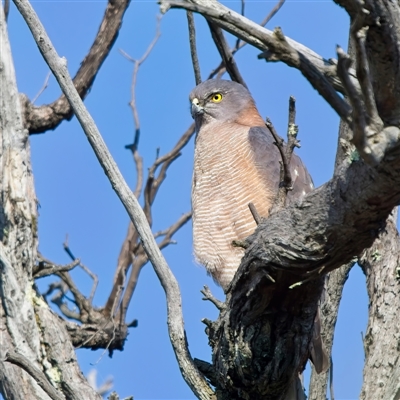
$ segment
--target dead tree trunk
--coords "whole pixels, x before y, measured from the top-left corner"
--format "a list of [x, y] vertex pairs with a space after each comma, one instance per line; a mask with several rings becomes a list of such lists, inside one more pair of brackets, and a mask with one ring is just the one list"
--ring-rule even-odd
[[[1, 50], [0, 69], [0, 85], [1, 89], [0, 104], [0, 275], [0, 335], [1, 339], [0, 358], [0, 391], [5, 399], [38, 399], [43, 400], [51, 398], [70, 399], [100, 399], [99, 395], [90, 387], [80, 371], [69, 335], [59, 317], [52, 312], [36, 291], [32, 275], [32, 270], [36, 261], [38, 240], [37, 233], [37, 201], [35, 193], [31, 163], [28, 131], [24, 129], [19, 98], [5, 19], [2, 6], [0, 8], [0, 46]], [[34, 367], [47, 384], [56, 388], [55, 394], [50, 398], [32, 377], [25, 371], [29, 365]], [[7, 356], [7, 352], [20, 354], [22, 361], [22, 368], [12, 364], [12, 357]]]

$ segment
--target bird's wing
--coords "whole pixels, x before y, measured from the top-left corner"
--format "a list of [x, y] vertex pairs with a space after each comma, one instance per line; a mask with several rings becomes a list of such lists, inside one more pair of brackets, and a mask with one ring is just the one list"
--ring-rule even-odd
[[[260, 173], [270, 184], [277, 194], [280, 181], [280, 163], [282, 159], [278, 149], [274, 142], [272, 135], [266, 127], [252, 127], [249, 131], [248, 138], [253, 149], [255, 162]], [[289, 202], [301, 198], [313, 189], [313, 183], [310, 175], [300, 158], [294, 152], [291, 159], [290, 167], [293, 184], [293, 189], [288, 194], [288, 198]]]

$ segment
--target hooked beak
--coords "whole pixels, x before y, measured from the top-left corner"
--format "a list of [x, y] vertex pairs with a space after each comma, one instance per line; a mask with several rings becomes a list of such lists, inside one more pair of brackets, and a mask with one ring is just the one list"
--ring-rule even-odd
[[196, 98], [195, 97], [192, 101], [191, 108], [191, 112], [192, 118], [194, 118], [199, 115], [202, 115], [204, 112], [204, 108], [199, 104], [199, 100]]

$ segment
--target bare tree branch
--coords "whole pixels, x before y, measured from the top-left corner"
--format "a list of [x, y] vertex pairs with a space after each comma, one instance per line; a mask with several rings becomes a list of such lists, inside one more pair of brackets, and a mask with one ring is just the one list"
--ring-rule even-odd
[[[121, 249], [114, 278], [114, 284], [109, 297], [104, 308], [105, 315], [110, 315], [111, 311], [120, 300], [118, 294], [122, 294], [121, 289], [125, 284], [126, 274], [134, 259], [128, 282], [126, 284], [126, 292], [122, 306], [125, 311], [119, 314], [118, 320], [122, 323], [121, 317], [125, 314], [137, 282], [141, 268], [147, 263], [148, 259], [140, 250], [139, 236], [132, 223], [129, 224], [128, 232]], [[195, 132], [193, 123], [187, 131], [183, 134], [174, 147], [169, 153], [157, 158], [153, 165], [149, 169], [148, 177], [146, 182], [145, 191], [145, 204], [143, 208], [147, 219], [150, 225], [152, 224], [152, 218], [151, 207], [154, 201], [159, 188], [165, 179], [167, 170], [173, 161], [179, 156], [182, 149], [189, 141]], [[135, 196], [138, 198], [142, 192], [137, 189], [141, 188], [141, 183], [136, 186]], [[155, 176], [157, 169], [161, 166], [158, 176]], [[135, 149], [134, 154], [137, 154], [137, 142]]]
[[[93, 282], [92, 288], [91, 291], [89, 298], [89, 302], [91, 303], [95, 294], [98, 284], [98, 279], [97, 275], [93, 273], [90, 269], [83, 264], [83, 263], [79, 262], [79, 265], [83, 270], [85, 272], [92, 278]], [[64, 249], [73, 261], [76, 259], [71, 250], [70, 249], [68, 242], [68, 236], [67, 234], [65, 242], [63, 243], [63, 247]]]
[[198, 0], [194, 1], [195, 4], [184, 1], [161, 0], [161, 8], [162, 12], [166, 12], [170, 8], [181, 8], [202, 14], [206, 18], [220, 27], [265, 52], [263, 57], [270, 61], [281, 61], [292, 67], [298, 68], [313, 86], [345, 121], [350, 122], [349, 116], [351, 109], [336, 92], [335, 90], [343, 92], [343, 88], [341, 83], [337, 77], [335, 71], [335, 66], [304, 46], [284, 36], [279, 27], [272, 32], [258, 25], [237, 13], [231, 10], [219, 3], [210, 2], [206, 0]]
[[[78, 92], [82, 99], [86, 97], [102, 64], [108, 55], [116, 39], [122, 23], [122, 19], [126, 10], [129, 6], [130, 0], [109, 0], [105, 13], [98, 32], [90, 50], [81, 63], [79, 69], [74, 78], [74, 84]], [[22, 95], [22, 102], [24, 110], [25, 128], [29, 130], [30, 134], [34, 134], [43, 133], [48, 130], [56, 128], [64, 119], [70, 120], [73, 115], [70, 105], [64, 95], [50, 104], [37, 107], [24, 95]]]
[[161, 34], [160, 30], [161, 16], [157, 16], [156, 32], [155, 36], [143, 55], [140, 59], [134, 59], [121, 49], [119, 49], [120, 53], [128, 60], [134, 63], [134, 67], [132, 79], [131, 90], [131, 100], [129, 104], [132, 110], [135, 126], [135, 135], [134, 146], [138, 147], [137, 146], [140, 135], [140, 125], [139, 116], [137, 110], [135, 91], [136, 89], [137, 77], [140, 66], [144, 63], [152, 51], [159, 38]]
[[[274, 7], [268, 15], [264, 18], [260, 24], [260, 26], [265, 26], [281, 8], [285, 0], [279, 0], [279, 3], [276, 5]], [[218, 67], [213, 70], [209, 75], [208, 80], [216, 76], [222, 76], [226, 70], [224, 66], [224, 61], [221, 62]], [[238, 51], [244, 47], [248, 43], [238, 38], [236, 42], [235, 47], [230, 51], [233, 57]], [[241, 15], [244, 16], [245, 0], [242, 0]]]
[[[131, 93], [131, 99], [129, 104], [131, 108], [134, 120], [135, 131], [133, 144], [124, 146], [132, 151], [134, 161], [136, 166], [137, 178], [136, 187], [134, 193], [135, 197], [139, 198], [142, 192], [143, 182], [143, 160], [139, 153], [138, 149], [140, 136], [140, 121], [137, 109], [135, 93], [138, 73], [140, 67], [149, 56], [160, 36], [160, 24], [161, 18], [157, 17], [157, 24], [155, 36], [143, 55], [139, 60], [134, 59], [125, 52], [120, 49], [121, 54], [130, 61], [134, 63], [134, 68], [132, 76]], [[103, 310], [105, 316], [113, 318], [113, 311], [118, 307], [120, 302], [127, 271], [132, 262], [134, 254], [138, 246], [137, 242], [139, 237], [131, 221], [128, 228], [128, 233], [123, 243], [118, 260], [116, 271], [114, 277], [114, 284], [110, 295]], [[140, 270], [131, 271], [131, 275], [135, 274], [136, 280]], [[121, 319], [119, 323], [124, 323]]]
[[[396, 145], [398, 140], [397, 130], [390, 127], [383, 128], [383, 122], [378, 113], [375, 102], [369, 70], [369, 64], [365, 47], [365, 35], [368, 27], [363, 25], [364, 19], [360, 16], [352, 22], [351, 33], [353, 37], [356, 55], [357, 55], [357, 76], [362, 86], [362, 95], [360, 96], [351, 79], [348, 71], [351, 63], [350, 57], [338, 46], [337, 51], [339, 58], [337, 68], [338, 75], [342, 81], [353, 110], [352, 116], [354, 121], [352, 142], [356, 147], [364, 161], [374, 166], [380, 162], [389, 148]], [[363, 8], [359, 14], [362, 14]]]
[[51, 75], [51, 71], [49, 71], [48, 74], [47, 74], [43, 85], [39, 91], [36, 95], [32, 100], [32, 104], [34, 104], [40, 96], [48, 86], [49, 79]]
[[169, 335], [183, 376], [188, 385], [198, 398], [202, 400], [215, 399], [214, 392], [198, 370], [191, 357], [187, 346], [182, 313], [180, 289], [176, 280], [162, 254], [153, 236], [145, 215], [138, 202], [126, 183], [104, 142], [92, 118], [85, 107], [70, 77], [64, 60], [60, 58], [51, 43], [40, 21], [29, 3], [25, 0], [13, 0], [25, 20], [45, 60], [54, 74], [77, 117], [98, 159], [112, 186], [126, 209], [140, 236], [145, 250], [166, 293]]
[[240, 73], [231, 51], [221, 28], [210, 21], [207, 21], [209, 26], [210, 31], [215, 44], [218, 50], [223, 61], [225, 67], [227, 71], [230, 76], [231, 80], [235, 81], [241, 84], [247, 88], [247, 86], [243, 78]]
[[283, 5], [285, 1], [286, 0], [279, 0], [279, 1], [265, 18], [260, 24], [261, 26], [265, 26], [276, 14], [281, 8]]
[[[335, 270], [328, 274], [325, 284], [325, 288], [322, 297], [320, 310], [321, 326], [321, 333], [326, 350], [329, 357], [332, 357], [332, 348], [339, 307], [345, 282], [347, 281], [350, 271], [356, 261], [353, 261]], [[310, 389], [308, 395], [310, 400], [319, 400], [326, 397], [329, 376], [332, 372], [331, 370], [320, 374], [316, 373], [315, 368], [312, 368], [310, 384]]]
[[56, 272], [69, 271], [76, 267], [76, 266], [80, 264], [80, 260], [76, 259], [69, 264], [63, 266], [54, 264], [50, 262], [46, 259], [39, 255], [39, 263], [33, 271], [33, 277], [36, 279], [55, 274]]
[[29, 374], [52, 400], [64, 400], [64, 396], [60, 395], [58, 391], [50, 384], [46, 377], [44, 373], [34, 366], [33, 363], [22, 355], [17, 353], [14, 351], [9, 350], [6, 353], [4, 361], [11, 363], [21, 368]]
[[[121, 303], [116, 319], [119, 321], [125, 321], [127, 311], [135, 289], [137, 284], [139, 273], [143, 266], [148, 262], [148, 258], [141, 245], [140, 249], [136, 252], [136, 256], [132, 264], [132, 269]], [[191, 211], [182, 215], [174, 224], [164, 231], [156, 233], [153, 237], [164, 236], [163, 240], [158, 245], [161, 250], [173, 243], [172, 240], [172, 236], [184, 225], [191, 219]]]
[[187, 11], [187, 15], [189, 34], [189, 38], [190, 48], [192, 63], [194, 71], [196, 85], [199, 85], [201, 82], [201, 76], [199, 63], [196, 46], [196, 35], [194, 19], [193, 14], [191, 11]]
[[220, 311], [226, 307], [225, 303], [215, 298], [212, 294], [208, 286], [205, 285], [201, 291], [202, 294], [204, 295], [203, 300], [207, 300], [213, 303], [217, 308]]

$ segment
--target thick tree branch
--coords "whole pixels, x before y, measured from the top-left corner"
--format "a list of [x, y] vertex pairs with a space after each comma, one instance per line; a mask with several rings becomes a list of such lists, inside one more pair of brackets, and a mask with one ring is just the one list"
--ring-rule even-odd
[[[130, 0], [109, 0], [103, 19], [96, 37], [89, 52], [81, 63], [79, 69], [74, 78], [74, 84], [78, 92], [82, 99], [86, 97], [102, 64], [107, 57], [118, 35], [124, 14], [129, 5]], [[68, 101], [63, 95], [51, 104], [39, 106], [34, 106], [26, 96], [22, 94], [22, 102], [24, 111], [25, 127], [32, 134], [44, 133], [45, 131], [55, 129], [64, 119], [68, 120], [72, 118], [73, 114], [72, 110]]]
[[[335, 330], [340, 303], [344, 286], [348, 278], [350, 271], [354, 264], [354, 261], [353, 261], [329, 273], [325, 282], [325, 287], [321, 302], [320, 310], [321, 328], [322, 328], [321, 333], [328, 356], [331, 357]], [[328, 382], [328, 378], [331, 371], [329, 371], [319, 374], [316, 373], [315, 368], [312, 369], [310, 384], [310, 389], [308, 395], [310, 400], [318, 400], [326, 398]]]
[[65, 60], [60, 58], [51, 43], [41, 23], [29, 3], [25, 0], [13, 0], [25, 20], [45, 60], [54, 74], [76, 115], [98, 159], [112, 186], [126, 209], [140, 236], [147, 255], [153, 266], [166, 294], [168, 315], [168, 325], [171, 341], [183, 376], [189, 386], [199, 399], [214, 399], [213, 391], [196, 367], [188, 351], [181, 306], [181, 296], [178, 284], [163, 256], [154, 238], [144, 213], [136, 199], [126, 183], [105, 144], [92, 118], [88, 112], [75, 88], [67, 70]]
[[400, 310], [400, 238], [396, 227], [397, 209], [389, 218], [386, 225], [373, 245], [360, 256], [359, 262], [366, 276], [369, 301], [369, 314], [367, 330], [364, 338], [365, 362], [363, 376], [363, 384], [360, 399], [386, 399], [395, 398], [395, 394], [399, 393], [400, 385], [398, 374], [400, 360], [398, 356], [399, 352], [400, 334], [398, 327], [398, 317]]

